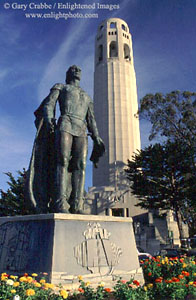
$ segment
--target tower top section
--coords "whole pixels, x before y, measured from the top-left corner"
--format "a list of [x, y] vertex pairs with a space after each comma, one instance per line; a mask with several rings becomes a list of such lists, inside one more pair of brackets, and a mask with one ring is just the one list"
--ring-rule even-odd
[[125, 33], [126, 31], [128, 35], [129, 33], [129, 28], [126, 22], [123, 20], [119, 18], [110, 18], [105, 20], [99, 25], [98, 30], [98, 34], [101, 31], [106, 30], [119, 29], [117, 30], [122, 29]]
[[111, 18], [105, 20], [99, 25], [96, 37], [95, 44], [95, 65], [98, 65], [102, 63], [106, 63], [110, 60], [128, 61], [131, 65], [133, 56], [132, 53], [132, 42], [131, 35], [129, 31], [129, 27], [125, 21], [119, 18]]

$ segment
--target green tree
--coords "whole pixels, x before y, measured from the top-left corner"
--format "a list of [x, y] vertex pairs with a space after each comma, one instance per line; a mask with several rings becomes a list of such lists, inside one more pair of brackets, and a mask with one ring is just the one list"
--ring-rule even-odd
[[170, 140], [175, 141], [173, 140], [182, 141], [186, 144], [190, 146], [195, 145], [196, 137], [196, 93], [186, 91], [182, 92], [178, 91], [174, 91], [165, 95], [160, 93], [152, 94], [148, 94], [141, 99], [141, 103], [140, 108], [138, 113], [140, 117], [150, 121], [152, 126], [149, 138], [151, 140], [159, 134], [165, 137]]
[[181, 240], [185, 238], [183, 227], [183, 221], [190, 225], [189, 219], [191, 219], [191, 215], [187, 208], [193, 204], [194, 196], [194, 189], [192, 189], [193, 183], [195, 182], [196, 178], [190, 167], [191, 152], [189, 148], [177, 142], [173, 142], [167, 141], [163, 145], [159, 144], [151, 145], [133, 156], [133, 159], [128, 161], [128, 166], [126, 170], [127, 176], [130, 181], [131, 192], [139, 199], [138, 206], [149, 209], [173, 210], [175, 214], [178, 226], [180, 237]]
[[[150, 121], [151, 125], [152, 125], [149, 140], [153, 140], [158, 135], [164, 137], [166, 141], [178, 142], [179, 147], [185, 147], [189, 154], [189, 177], [196, 178], [196, 93], [187, 91], [182, 92], [178, 91], [173, 91], [165, 95], [159, 93], [153, 94], [149, 94], [142, 98], [140, 108], [138, 112], [140, 117]], [[186, 208], [184, 208], [184, 213], [189, 224], [190, 232], [195, 232], [194, 225], [194, 221], [196, 221], [195, 200], [191, 195], [192, 200]], [[192, 181], [189, 190], [193, 196], [196, 192], [196, 181]]]
[[8, 189], [5, 193], [1, 188], [0, 193], [0, 215], [3, 216], [23, 215], [30, 214], [34, 213], [32, 209], [29, 204], [25, 201], [24, 192], [26, 174], [26, 170], [24, 168], [23, 171], [18, 171], [18, 177], [15, 179], [11, 172], [5, 173], [9, 178], [8, 183], [9, 187]]

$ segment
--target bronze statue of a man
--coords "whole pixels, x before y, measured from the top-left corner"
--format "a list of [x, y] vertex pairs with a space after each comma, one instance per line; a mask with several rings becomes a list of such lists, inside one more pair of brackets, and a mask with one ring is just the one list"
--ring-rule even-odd
[[[94, 142], [94, 147], [91, 159], [95, 165], [103, 154], [105, 150], [104, 144], [99, 135], [94, 116], [92, 99], [79, 86], [81, 75], [81, 69], [73, 64], [68, 70], [66, 74], [66, 84], [55, 84], [52, 88], [49, 95], [44, 99], [39, 108], [35, 111], [37, 132], [30, 164], [27, 188], [28, 190], [28, 197], [31, 201], [37, 212], [42, 213], [49, 211], [64, 213], [83, 213], [83, 198], [85, 178], [85, 171], [88, 147], [87, 129]], [[58, 101], [60, 110], [60, 116], [57, 123], [55, 121], [55, 112], [57, 100]]]

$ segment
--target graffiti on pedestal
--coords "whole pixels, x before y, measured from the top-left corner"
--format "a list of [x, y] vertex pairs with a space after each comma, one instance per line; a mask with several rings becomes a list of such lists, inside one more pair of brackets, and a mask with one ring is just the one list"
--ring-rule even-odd
[[108, 275], [113, 273], [115, 266], [119, 264], [119, 260], [122, 253], [121, 248], [116, 245], [110, 239], [111, 233], [106, 229], [102, 228], [99, 223], [93, 222], [95, 223], [88, 223], [88, 228], [83, 233], [85, 240], [74, 248], [74, 255], [76, 259], [78, 264], [86, 268], [93, 273], [98, 273], [102, 275]]

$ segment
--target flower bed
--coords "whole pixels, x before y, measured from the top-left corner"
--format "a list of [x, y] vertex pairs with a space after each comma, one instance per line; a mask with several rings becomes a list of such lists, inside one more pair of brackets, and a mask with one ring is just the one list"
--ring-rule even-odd
[[84, 282], [80, 275], [79, 278], [80, 286], [77, 291], [69, 291], [64, 289], [61, 285], [57, 286], [46, 282], [45, 278], [38, 279], [38, 275], [34, 273], [30, 275], [26, 274], [20, 277], [3, 273], [1, 274], [0, 287], [0, 299], [7, 300], [40, 300], [44, 299], [57, 300], [67, 299], [74, 300], [102, 300], [104, 299], [113, 300], [173, 300], [196, 299], [196, 266], [194, 258], [189, 258], [183, 257], [179, 258], [167, 258], [157, 257], [142, 262], [143, 272], [144, 270], [145, 285], [141, 286], [137, 280], [133, 280], [127, 281], [119, 279], [112, 289], [105, 286], [104, 282], [100, 282], [95, 290], [91, 287], [90, 282]]

